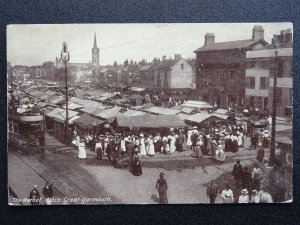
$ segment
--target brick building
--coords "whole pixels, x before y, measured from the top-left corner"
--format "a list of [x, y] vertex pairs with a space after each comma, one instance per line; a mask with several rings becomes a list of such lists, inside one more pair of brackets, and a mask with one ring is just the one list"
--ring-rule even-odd
[[214, 105], [218, 105], [220, 107], [224, 107], [231, 106], [236, 104], [240, 105], [244, 105], [245, 89], [245, 71], [246, 51], [249, 51], [257, 49], [261, 49], [268, 44], [264, 39], [264, 29], [260, 26], [255, 25], [252, 31], [252, 37], [251, 39], [222, 42], [215, 42], [215, 36], [212, 32], [205, 35], [205, 41], [203, 46], [193, 52], [196, 54], [196, 81], [197, 91], [201, 99], [202, 100]]

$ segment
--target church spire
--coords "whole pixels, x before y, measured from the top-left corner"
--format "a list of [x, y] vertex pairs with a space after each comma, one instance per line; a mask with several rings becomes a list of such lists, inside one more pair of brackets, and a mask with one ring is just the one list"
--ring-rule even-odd
[[93, 48], [97, 48], [96, 34], [96, 32], [94, 32], [94, 44]]

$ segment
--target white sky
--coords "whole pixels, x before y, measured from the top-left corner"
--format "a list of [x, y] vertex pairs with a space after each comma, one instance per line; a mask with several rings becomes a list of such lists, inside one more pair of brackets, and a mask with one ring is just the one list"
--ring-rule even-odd
[[265, 40], [270, 43], [273, 34], [279, 34], [281, 30], [292, 28], [292, 23], [223, 23], [215, 24], [203, 23], [201, 24], [55, 24], [47, 25], [43, 24], [33, 25], [11, 25], [7, 27], [7, 59], [14, 65], [39, 65], [46, 61], [54, 61], [56, 56], [60, 55], [63, 40], [67, 42], [71, 58], [69, 62], [77, 62], [86, 63], [91, 60], [91, 49], [93, 45], [94, 33], [96, 31], [97, 39], [97, 44], [100, 49], [100, 65], [113, 64], [114, 60], [121, 64], [126, 59], [137, 61], [144, 59], [151, 61], [155, 56], [160, 58], [164, 55], [174, 57], [176, 53], [180, 54], [185, 58], [194, 58], [195, 54], [192, 52], [204, 44], [204, 36], [207, 32], [215, 34], [215, 41], [220, 42], [247, 39], [251, 39], [252, 35], [252, 29], [255, 24], [262, 25], [265, 31]]

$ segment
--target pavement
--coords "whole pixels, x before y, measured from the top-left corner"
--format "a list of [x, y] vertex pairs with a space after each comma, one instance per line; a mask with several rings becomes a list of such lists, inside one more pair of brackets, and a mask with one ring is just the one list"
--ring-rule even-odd
[[[117, 169], [108, 164], [106, 157], [100, 161], [96, 159], [96, 153], [87, 149], [87, 159], [81, 160], [77, 158], [78, 152], [76, 148], [63, 145], [52, 136], [47, 135], [45, 144], [46, 150], [43, 154], [31, 155], [21, 155], [15, 152], [8, 152], [8, 162], [9, 184], [18, 195], [20, 197], [27, 197], [34, 184], [37, 184], [40, 192], [46, 181], [49, 181], [55, 189], [55, 197], [63, 199], [56, 204], [154, 204], [158, 203], [158, 195], [155, 186], [159, 173], [163, 171], [168, 184], [168, 195], [169, 203], [177, 204], [198, 203], [210, 203], [206, 195], [206, 188], [211, 179], [219, 180], [219, 191], [222, 190], [227, 182], [232, 182], [231, 171], [236, 160], [240, 159], [243, 166], [248, 165], [252, 165], [255, 160], [256, 154], [255, 150], [249, 151], [247, 148], [250, 141], [246, 138], [246, 148], [240, 148], [237, 153], [230, 153], [226, 152], [226, 159], [224, 163], [216, 162], [213, 157], [205, 156], [202, 159], [192, 158], [192, 151], [176, 152], [171, 155], [156, 154], [153, 158], [147, 156], [142, 158], [143, 175], [138, 177], [134, 176], [127, 170]], [[221, 203], [221, 197], [217, 196], [216, 202]], [[268, 152], [266, 148], [266, 160], [268, 157]]]

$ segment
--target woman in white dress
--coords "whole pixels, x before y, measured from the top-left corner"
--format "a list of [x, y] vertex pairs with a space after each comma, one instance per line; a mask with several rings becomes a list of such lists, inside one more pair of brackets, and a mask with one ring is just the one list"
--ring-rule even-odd
[[176, 139], [175, 134], [173, 131], [169, 137], [170, 141], [170, 153], [172, 153], [176, 151]]
[[78, 158], [81, 159], [85, 159], [86, 157], [86, 146], [83, 138], [81, 141], [82, 142], [80, 142], [78, 147], [79, 151]]
[[193, 133], [191, 129], [189, 129], [187, 133], [187, 139], [186, 143], [188, 151], [189, 150], [191, 150], [192, 143], [191, 138], [191, 137]]
[[150, 137], [148, 136], [145, 141], [145, 145], [146, 153], [149, 154], [149, 150], [150, 144], [149, 146], [150, 142]]
[[161, 146], [162, 151], [161, 152], [165, 154], [170, 154], [170, 149], [168, 141], [169, 140], [167, 136], [163, 136], [162, 141], [162, 148]]
[[244, 146], [243, 145], [243, 133], [238, 131], [237, 131], [238, 145], [240, 147]]
[[140, 152], [141, 156], [143, 156], [147, 155], [145, 144], [145, 142], [144, 135], [142, 134], [140, 134]]
[[126, 152], [126, 148], [125, 141], [127, 140], [126, 136], [125, 138], [121, 139], [120, 146], [121, 150], [121, 154], [125, 153]]
[[150, 156], [154, 156], [155, 154], [155, 149], [153, 139], [153, 138], [150, 134], [148, 144], [149, 147], [148, 148], [147, 154]]

